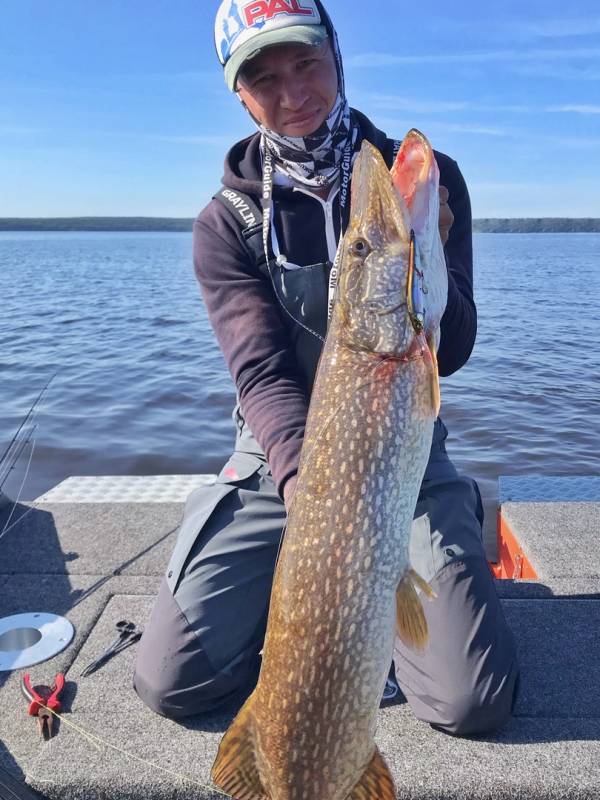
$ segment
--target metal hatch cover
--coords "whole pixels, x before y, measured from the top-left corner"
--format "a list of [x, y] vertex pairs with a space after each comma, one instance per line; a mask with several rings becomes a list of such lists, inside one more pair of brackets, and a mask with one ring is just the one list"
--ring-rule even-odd
[[74, 628], [70, 621], [63, 617], [54, 614], [42, 612], [34, 612], [14, 615], [0, 619], [0, 672], [25, 668], [50, 659], [66, 648], [74, 637]]

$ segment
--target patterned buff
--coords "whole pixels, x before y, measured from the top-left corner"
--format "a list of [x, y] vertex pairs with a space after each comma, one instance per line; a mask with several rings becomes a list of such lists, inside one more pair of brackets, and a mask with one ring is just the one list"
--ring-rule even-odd
[[269, 148], [273, 156], [276, 171], [307, 187], [318, 188], [328, 187], [336, 181], [339, 176], [341, 162], [346, 146], [350, 141], [354, 152], [359, 134], [359, 130], [346, 98], [343, 66], [337, 34], [329, 17], [320, 5], [322, 18], [326, 25], [334, 52], [338, 75], [338, 94], [331, 112], [318, 130], [308, 137], [290, 137], [281, 135], [262, 126], [257, 125], [262, 134], [261, 149]]

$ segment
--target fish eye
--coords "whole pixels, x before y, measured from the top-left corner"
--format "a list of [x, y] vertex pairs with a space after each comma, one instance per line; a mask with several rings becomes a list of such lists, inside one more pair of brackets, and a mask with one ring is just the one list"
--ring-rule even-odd
[[371, 251], [371, 249], [367, 241], [361, 238], [358, 238], [351, 243], [349, 249], [351, 254], [360, 258], [363, 259], [367, 257]]

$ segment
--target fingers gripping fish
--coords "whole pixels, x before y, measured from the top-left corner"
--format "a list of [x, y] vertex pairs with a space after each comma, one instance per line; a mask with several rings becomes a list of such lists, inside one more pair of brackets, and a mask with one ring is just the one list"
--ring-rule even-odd
[[409, 646], [424, 648], [427, 638], [426, 621], [416, 586], [431, 597], [429, 586], [410, 568], [408, 552], [412, 519], [431, 444], [433, 427], [439, 404], [436, 347], [447, 294], [447, 273], [437, 227], [439, 174], [428, 142], [419, 132], [411, 131], [404, 141], [391, 175], [377, 150], [365, 141], [353, 169], [351, 222], [343, 241], [338, 293], [312, 396], [296, 489], [275, 574], [259, 683], [223, 738], [212, 773], [216, 785], [239, 800], [391, 800], [396, 797], [392, 777], [374, 742], [376, 717], [392, 655], [395, 630]]

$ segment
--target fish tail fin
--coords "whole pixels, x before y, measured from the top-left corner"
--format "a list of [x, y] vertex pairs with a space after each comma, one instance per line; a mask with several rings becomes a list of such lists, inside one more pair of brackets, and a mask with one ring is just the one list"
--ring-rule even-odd
[[396, 791], [392, 777], [388, 768], [378, 749], [376, 748], [373, 756], [360, 781], [348, 797], [348, 800], [396, 800]]
[[252, 711], [252, 705], [253, 695], [251, 695], [233, 721], [221, 741], [216, 759], [211, 771], [211, 777], [216, 786], [238, 800], [266, 800], [267, 796], [262, 783], [256, 762], [254, 738], [254, 719]]
[[397, 629], [401, 640], [408, 646], [421, 651], [426, 645], [428, 638], [428, 629], [423, 607], [415, 588], [418, 587], [431, 599], [436, 597], [435, 593], [424, 579], [411, 569], [406, 572], [396, 591]]
[[441, 396], [439, 380], [439, 370], [437, 356], [437, 351], [435, 343], [435, 335], [432, 333], [427, 336], [427, 343], [431, 356], [431, 397], [432, 407], [436, 417], [439, 415], [441, 404]]

